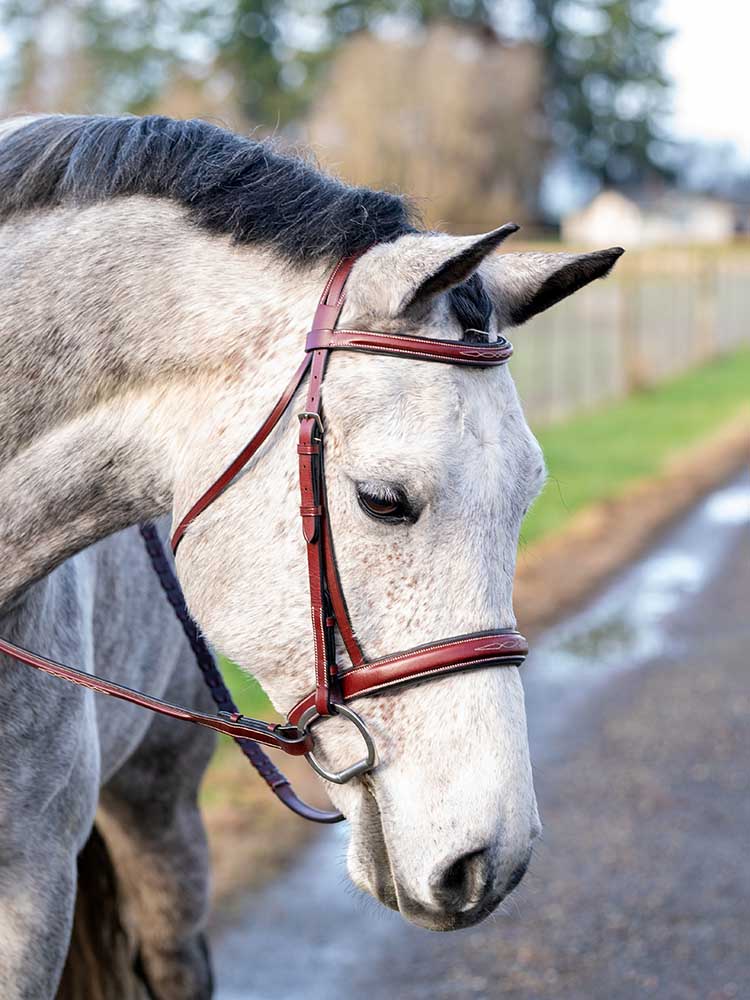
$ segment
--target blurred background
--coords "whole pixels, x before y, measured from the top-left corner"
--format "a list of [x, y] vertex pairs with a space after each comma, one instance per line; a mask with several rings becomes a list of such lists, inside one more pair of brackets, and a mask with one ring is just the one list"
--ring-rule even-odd
[[[529, 420], [546, 453], [551, 480], [524, 524], [516, 587], [518, 619], [535, 641], [525, 677], [537, 781], [548, 838], [505, 919], [445, 942], [361, 907], [342, 888], [339, 835], [329, 830], [311, 844], [312, 830], [283, 811], [227, 744], [222, 744], [202, 793], [214, 857], [221, 998], [302, 997], [497, 997], [554, 998], [658, 996], [678, 1000], [747, 996], [748, 871], [742, 848], [750, 821], [747, 661], [750, 584], [750, 131], [746, 103], [750, 9], [732, 0], [224, 0], [0, 0], [0, 90], [4, 112], [154, 113], [202, 118], [313, 153], [324, 167], [355, 183], [407, 192], [427, 225], [457, 233], [483, 232], [513, 218], [525, 227], [508, 250], [626, 247], [615, 273], [518, 330], [512, 368]], [[229, 680], [247, 714], [272, 712], [257, 686], [225, 662]], [[316, 795], [307, 771], [298, 772], [305, 794]], [[331, 918], [337, 936], [320, 940]]]
[[205, 117], [244, 132], [275, 136], [281, 145], [310, 148], [322, 164], [349, 181], [408, 192], [428, 225], [458, 233], [483, 231], [511, 218], [523, 225], [522, 240], [583, 246], [623, 245], [631, 252], [618, 267], [616, 280], [574, 300], [539, 321], [532, 348], [518, 358], [515, 371], [529, 415], [539, 427], [680, 372], [734, 348], [749, 336], [742, 317], [750, 303], [750, 138], [739, 75], [750, 15], [731, 0], [706, 5], [674, 0], [357, 0], [351, 2], [260, 0], [0, 0], [0, 90], [6, 111], [131, 112]]

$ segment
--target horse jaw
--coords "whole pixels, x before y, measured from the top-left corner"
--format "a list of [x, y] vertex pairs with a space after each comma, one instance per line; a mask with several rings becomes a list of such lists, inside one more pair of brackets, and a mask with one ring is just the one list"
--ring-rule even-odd
[[389, 728], [381, 713], [362, 707], [375, 734], [381, 757], [379, 768], [341, 805], [349, 810], [351, 833], [347, 858], [349, 874], [354, 884], [420, 927], [444, 931], [470, 926], [485, 918], [519, 882], [530, 859], [532, 845], [541, 829], [531, 775], [522, 688], [516, 668], [474, 676], [459, 675], [399, 693], [399, 710], [411, 714], [416, 724], [410, 727]]

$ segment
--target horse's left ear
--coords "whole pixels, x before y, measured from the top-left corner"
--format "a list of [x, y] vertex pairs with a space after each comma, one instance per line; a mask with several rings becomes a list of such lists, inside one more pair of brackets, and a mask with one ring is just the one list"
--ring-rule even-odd
[[588, 253], [558, 253], [526, 252], [495, 255], [484, 261], [481, 271], [483, 282], [496, 310], [501, 327], [519, 325], [598, 278], [606, 276], [624, 251], [620, 246]]
[[452, 246], [447, 254], [445, 247], [431, 258], [425, 253], [422, 260], [428, 271], [415, 288], [410, 290], [402, 304], [400, 311], [402, 316], [418, 314], [433, 301], [437, 295], [460, 284], [472, 275], [482, 261], [495, 251], [506, 238], [518, 231], [519, 226], [511, 222], [482, 235], [464, 238], [449, 237]]

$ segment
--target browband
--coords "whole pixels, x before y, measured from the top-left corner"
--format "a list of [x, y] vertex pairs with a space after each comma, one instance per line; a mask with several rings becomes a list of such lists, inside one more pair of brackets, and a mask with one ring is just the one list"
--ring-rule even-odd
[[306, 338], [305, 352], [320, 350], [345, 350], [404, 357], [430, 361], [478, 367], [490, 367], [506, 364], [512, 355], [513, 348], [509, 341], [501, 337], [491, 345], [472, 344], [399, 334], [347, 330], [313, 329]]

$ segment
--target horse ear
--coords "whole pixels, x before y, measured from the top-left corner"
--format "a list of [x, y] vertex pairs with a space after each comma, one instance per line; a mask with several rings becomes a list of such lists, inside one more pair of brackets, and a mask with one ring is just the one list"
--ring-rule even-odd
[[497, 256], [486, 262], [481, 271], [483, 282], [492, 300], [502, 326], [517, 326], [565, 298], [594, 280], [606, 276], [624, 251], [620, 246], [588, 253], [559, 253], [525, 252]]
[[423, 313], [437, 295], [462, 283], [475, 271], [483, 260], [489, 255], [508, 237], [520, 229], [515, 223], [508, 223], [488, 233], [469, 237], [438, 237], [430, 246], [424, 245], [424, 254], [422, 258], [422, 273], [416, 287], [410, 290], [403, 300], [399, 311], [402, 316], [411, 316]]
[[466, 280], [495, 249], [519, 227], [511, 222], [488, 233], [471, 236], [455, 236], [443, 233], [413, 232], [401, 236], [394, 241], [377, 244], [367, 251], [355, 266], [347, 293], [347, 309], [350, 316], [383, 316], [421, 320], [430, 309], [436, 296]]

